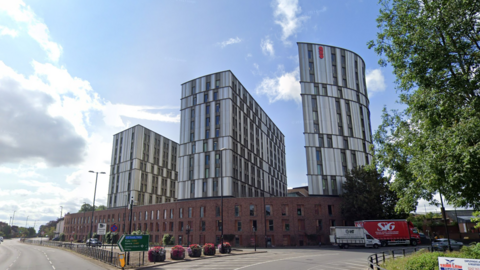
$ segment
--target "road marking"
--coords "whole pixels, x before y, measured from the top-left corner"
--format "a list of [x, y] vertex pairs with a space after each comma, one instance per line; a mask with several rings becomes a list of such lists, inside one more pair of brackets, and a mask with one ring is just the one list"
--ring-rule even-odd
[[[267, 263], [279, 261], [285, 260], [294, 259], [305, 257], [312, 257], [311, 253], [310, 255], [299, 256], [295, 257], [286, 258], [275, 260], [265, 261], [249, 265], [237, 268], [236, 268], [233, 270], [238, 270], [254, 266]], [[317, 256], [332, 255], [336, 255], [334, 254], [323, 254], [319, 255], [315, 255]], [[335, 254], [338, 255], [338, 254], [339, 253]]]
[[52, 268], [55, 269], [55, 268], [52, 264]]

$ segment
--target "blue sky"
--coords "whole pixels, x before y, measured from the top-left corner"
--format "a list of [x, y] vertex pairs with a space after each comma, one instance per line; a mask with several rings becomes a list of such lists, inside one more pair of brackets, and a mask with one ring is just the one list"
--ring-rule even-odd
[[[231, 70], [286, 136], [288, 187], [306, 185], [306, 169], [296, 42], [314, 42], [346, 48], [359, 54], [366, 62], [372, 126], [374, 130], [380, 125], [382, 108], [386, 105], [390, 109], [398, 108], [392, 68], [379, 68], [377, 55], [366, 47], [367, 41], [374, 39], [377, 31], [375, 20], [379, 9], [376, 1], [346, 0], [335, 1], [255, 0], [230, 1], [216, 0], [140, 1], [68, 1], [12, 0], [0, 2], [0, 146], [0, 220], [7, 223], [15, 210], [15, 224], [24, 226], [28, 215], [30, 227], [38, 219], [37, 226], [60, 216], [60, 205], [64, 212], [76, 212], [83, 202], [92, 203], [95, 177], [89, 170], [109, 172], [112, 135], [133, 125], [140, 124], [178, 142], [179, 135], [180, 85], [191, 79], [223, 70]], [[99, 176], [96, 204], [106, 204], [108, 176]]]

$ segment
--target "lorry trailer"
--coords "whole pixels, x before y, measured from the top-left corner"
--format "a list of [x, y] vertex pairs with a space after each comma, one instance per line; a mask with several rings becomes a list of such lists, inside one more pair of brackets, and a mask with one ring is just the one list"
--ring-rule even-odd
[[364, 228], [352, 226], [337, 226], [333, 227], [330, 227], [330, 242], [335, 245], [339, 245], [339, 248], [343, 248], [347, 249], [351, 246], [361, 246], [377, 248], [381, 245], [381, 242], [368, 233]]
[[412, 223], [406, 220], [396, 219], [390, 220], [367, 220], [355, 221], [355, 227], [362, 227], [370, 234], [375, 238], [380, 240], [382, 246], [393, 245], [409, 245], [415, 246], [421, 243], [419, 234], [417, 229], [413, 225]]

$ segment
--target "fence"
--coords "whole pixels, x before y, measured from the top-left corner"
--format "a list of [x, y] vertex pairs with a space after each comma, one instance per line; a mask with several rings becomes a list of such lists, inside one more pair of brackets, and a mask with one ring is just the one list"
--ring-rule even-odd
[[113, 252], [106, 249], [97, 248], [93, 247], [88, 247], [83, 244], [74, 244], [58, 242], [43, 241], [33, 240], [25, 240], [24, 243], [46, 246], [56, 247], [68, 249], [78, 253], [98, 260], [109, 264], [114, 266], [120, 268], [120, 265], [118, 259], [118, 252]]
[[385, 261], [390, 259], [394, 260], [396, 258], [403, 257], [407, 257], [405, 256], [410, 255], [422, 249], [428, 249], [429, 253], [431, 251], [430, 247], [426, 247], [428, 248], [421, 248], [421, 249], [417, 248], [400, 249], [387, 251], [388, 252], [377, 253], [373, 254], [368, 257], [368, 263], [369, 269], [383, 270], [387, 270], [384, 268], [380, 267], [380, 264], [384, 263]]

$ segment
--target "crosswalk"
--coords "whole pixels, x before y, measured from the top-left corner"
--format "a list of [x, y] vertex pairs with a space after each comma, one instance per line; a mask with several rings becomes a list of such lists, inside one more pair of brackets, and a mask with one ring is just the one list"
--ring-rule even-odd
[[262, 253], [234, 256], [219, 257], [172, 264], [168, 265], [164, 265], [160, 268], [165, 270], [196, 269], [229, 270], [242, 270], [265, 269], [270, 269], [275, 265], [297, 265], [302, 267], [297, 269], [312, 270], [325, 270], [336, 269], [355, 270], [366, 269], [366, 260], [356, 259], [345, 260], [343, 257], [340, 261], [334, 260], [332, 256], [338, 256], [340, 253], [323, 253], [315, 252], [295, 253], [291, 254], [283, 252], [284, 253], [267, 252], [269, 253]]

